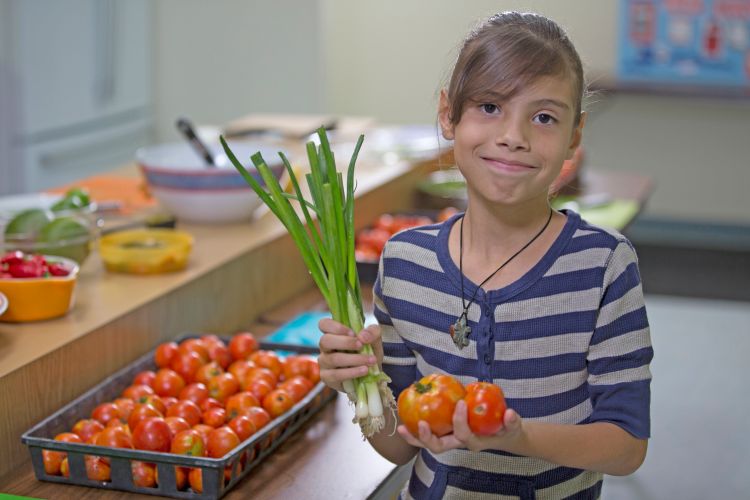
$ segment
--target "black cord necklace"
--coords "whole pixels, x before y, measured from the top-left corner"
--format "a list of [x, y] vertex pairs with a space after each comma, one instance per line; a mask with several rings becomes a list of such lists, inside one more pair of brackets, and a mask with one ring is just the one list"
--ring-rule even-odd
[[474, 302], [477, 293], [480, 288], [510, 262], [533, 243], [546, 229], [550, 223], [553, 213], [552, 209], [550, 209], [548, 219], [540, 231], [520, 249], [506, 260], [494, 271], [481, 282], [475, 290], [468, 304], [466, 303], [464, 293], [463, 256], [463, 225], [464, 217], [461, 218], [459, 246], [459, 263], [461, 279], [461, 297], [463, 309], [462, 313], [453, 325], [449, 326], [449, 332], [454, 342], [459, 349], [466, 347], [469, 343], [468, 337], [471, 332], [471, 328], [467, 324], [468, 309]]

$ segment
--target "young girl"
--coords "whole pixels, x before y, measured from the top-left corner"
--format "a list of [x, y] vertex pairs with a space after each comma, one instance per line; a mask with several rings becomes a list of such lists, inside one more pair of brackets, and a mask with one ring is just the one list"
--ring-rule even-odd
[[[392, 421], [369, 441], [381, 455], [400, 465], [417, 457], [403, 498], [491, 498], [599, 498], [603, 474], [622, 475], [633, 473], [645, 459], [649, 431], [650, 378], [649, 365], [653, 355], [636, 257], [631, 243], [618, 233], [590, 225], [575, 212], [551, 210], [548, 189], [580, 143], [586, 114], [581, 111], [584, 83], [580, 58], [560, 26], [540, 15], [509, 12], [493, 16], [468, 36], [460, 52], [449, 85], [440, 95], [438, 117], [444, 138], [454, 141], [454, 158], [467, 183], [468, 209], [443, 223], [399, 232], [386, 244], [374, 290], [376, 325], [355, 334], [333, 320], [321, 320], [321, 379], [339, 391], [343, 380], [366, 374], [367, 366], [378, 362], [390, 377], [394, 396], [424, 375], [447, 372], [466, 384], [477, 380], [494, 382], [504, 390], [508, 406], [501, 431], [490, 437], [474, 436], [468, 428], [465, 403], [459, 402], [453, 417], [454, 433], [439, 438], [431, 433], [426, 422], [420, 422], [418, 436]], [[377, 356], [351, 354], [364, 344], [372, 344]]]

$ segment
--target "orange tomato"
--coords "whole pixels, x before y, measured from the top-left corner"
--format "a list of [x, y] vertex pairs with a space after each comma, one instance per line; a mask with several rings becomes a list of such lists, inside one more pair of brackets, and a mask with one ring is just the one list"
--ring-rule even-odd
[[255, 337], [251, 332], [241, 332], [234, 335], [230, 340], [229, 345], [230, 353], [235, 360], [240, 359], [246, 359], [251, 354], [259, 349], [259, 343]]
[[275, 389], [264, 397], [262, 406], [270, 415], [273, 418], [277, 417], [290, 409], [294, 405], [294, 401], [288, 392], [282, 389]]

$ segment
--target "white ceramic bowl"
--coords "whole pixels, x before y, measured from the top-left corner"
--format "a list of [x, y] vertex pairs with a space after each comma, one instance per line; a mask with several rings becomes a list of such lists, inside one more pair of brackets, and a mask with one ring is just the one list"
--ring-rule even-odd
[[[180, 220], [198, 223], [227, 223], [249, 219], [262, 202], [231, 163], [218, 143], [208, 145], [217, 164], [216, 168], [209, 167], [187, 142], [156, 145], [139, 149], [136, 153], [136, 159], [146, 180], [150, 191], [163, 207]], [[245, 142], [228, 142], [232, 151], [254, 177], [263, 184], [250, 158], [255, 152], [260, 152], [278, 180], [284, 169], [277, 150], [265, 144]]]

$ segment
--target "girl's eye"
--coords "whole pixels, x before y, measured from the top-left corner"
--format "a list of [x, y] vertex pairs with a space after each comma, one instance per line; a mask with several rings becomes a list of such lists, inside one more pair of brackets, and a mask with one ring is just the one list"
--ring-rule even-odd
[[485, 113], [488, 114], [494, 114], [498, 112], [499, 112], [499, 108], [497, 105], [489, 103], [485, 103], [480, 105], [481, 110]]
[[546, 113], [540, 113], [534, 117], [534, 120], [542, 124], [551, 124], [557, 121], [556, 120], [556, 119], [552, 116]]

